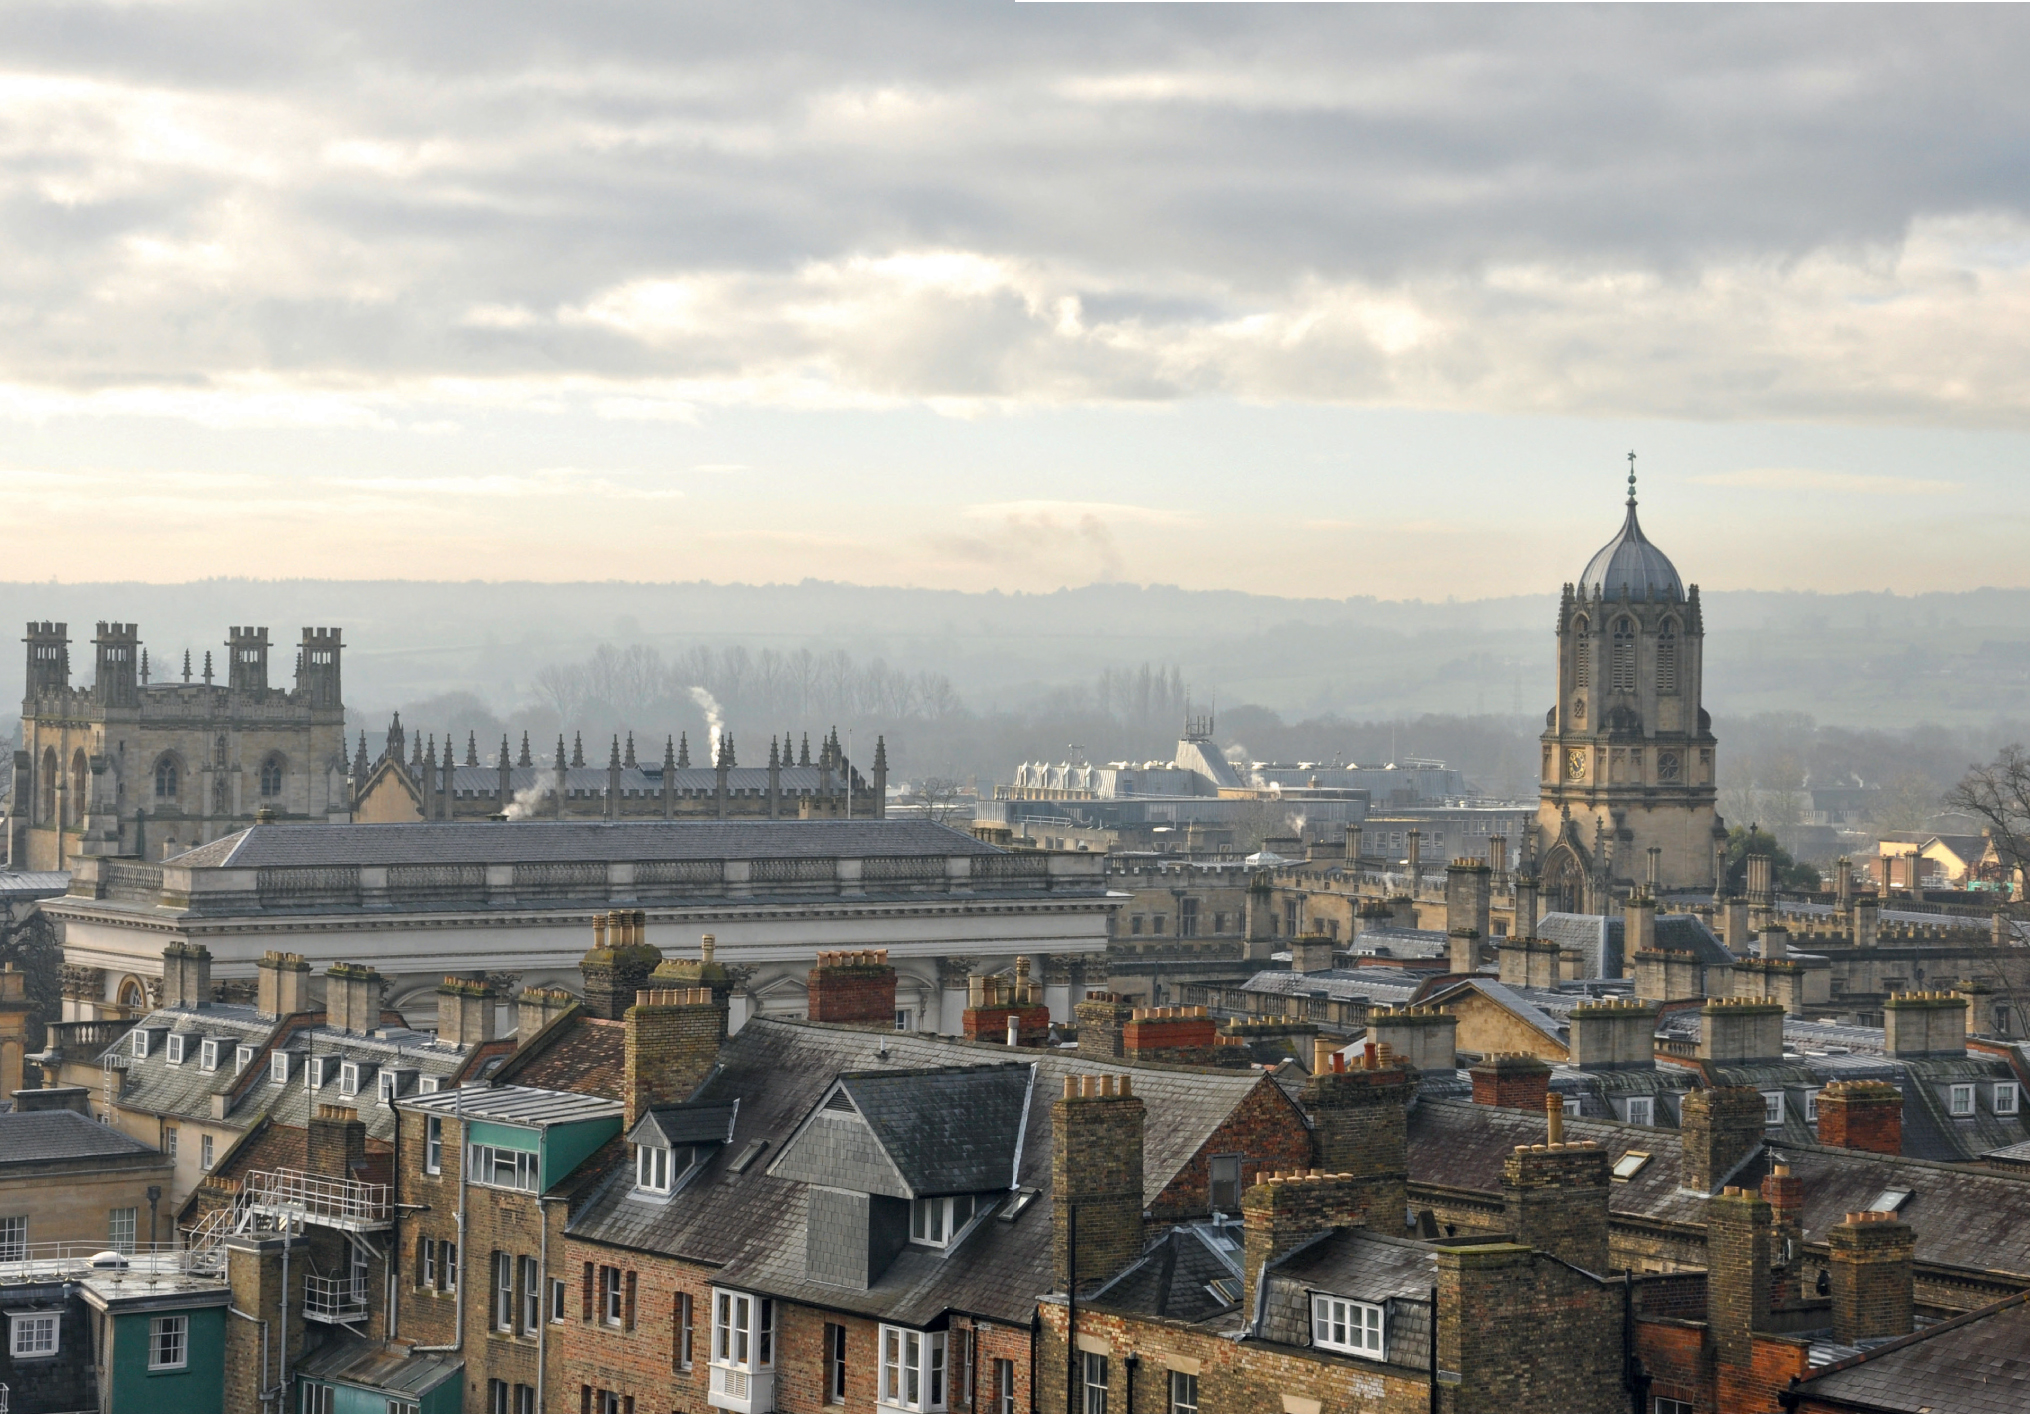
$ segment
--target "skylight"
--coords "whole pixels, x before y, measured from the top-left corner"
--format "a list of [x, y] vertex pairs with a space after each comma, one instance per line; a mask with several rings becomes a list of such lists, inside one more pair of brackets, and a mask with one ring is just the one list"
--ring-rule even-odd
[[1614, 1179], [1626, 1181], [1638, 1174], [1653, 1156], [1646, 1151], [1627, 1151], [1612, 1167], [1611, 1174]]
[[1895, 1213], [1912, 1195], [1912, 1190], [1890, 1188], [1882, 1191], [1870, 1206], [1869, 1211]]

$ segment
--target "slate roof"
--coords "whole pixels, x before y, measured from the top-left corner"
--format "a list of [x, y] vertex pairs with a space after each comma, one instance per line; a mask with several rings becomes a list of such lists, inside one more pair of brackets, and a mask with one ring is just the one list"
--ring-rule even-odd
[[29, 900], [62, 895], [68, 891], [70, 875], [68, 871], [17, 871], [0, 869], [0, 900], [11, 901]]
[[1477, 991], [1558, 1045], [1566, 1045], [1565, 1028], [1552, 1016], [1517, 989], [1508, 986], [1491, 977], [1477, 976], [1452, 985], [1439, 987], [1422, 1000], [1422, 1004], [1442, 1007], [1468, 991]]
[[648, 1142], [659, 1139], [664, 1146], [675, 1147], [703, 1144], [724, 1144], [730, 1141], [739, 1104], [738, 1099], [728, 1102], [708, 1102], [653, 1106], [644, 1113], [628, 1136], [630, 1142]]
[[[1906, 1189], [1914, 1195], [1899, 1211], [1914, 1227], [1918, 1261], [1976, 1271], [1996, 1269], [2030, 1278], [2030, 1176], [1804, 1144], [1780, 1142], [1760, 1149], [1723, 1182], [1758, 1187], [1779, 1154], [1803, 1184], [1805, 1237], [1816, 1242], [1848, 1212], [1869, 1208], [1885, 1189]], [[1425, 1099], [1414, 1106], [1409, 1115], [1409, 1169], [1412, 1182], [1499, 1194], [1501, 1166], [1517, 1144], [1545, 1142], [1543, 1116], [1464, 1102]], [[1679, 1187], [1683, 1161], [1682, 1134], [1674, 1129], [1567, 1119], [1566, 1139], [1596, 1139], [1616, 1158], [1635, 1148], [1654, 1156], [1633, 1180], [1613, 1183], [1609, 1211], [1698, 1226], [1704, 1225], [1706, 1197]]]
[[1417, 974], [1386, 967], [1364, 967], [1307, 973], [1268, 971], [1257, 973], [1242, 984], [1242, 991], [1272, 995], [1317, 997], [1340, 1001], [1363, 1000], [1385, 1005], [1406, 1005], [1429, 979], [1428, 974]]
[[[1024, 1118], [1033, 1104], [1034, 1071], [1026, 1064], [1009, 1062], [963, 1068], [843, 1074], [785, 1144], [770, 1173], [902, 1198], [985, 1192], [1013, 1187]], [[866, 1186], [829, 1177], [842, 1161], [864, 1166], [873, 1156], [849, 1155], [863, 1132], [872, 1139], [886, 1163], [874, 1165]], [[835, 1109], [840, 1093], [853, 1109], [851, 1113]]]
[[1839, 1362], [1806, 1377], [1797, 1392], [1809, 1398], [1870, 1411], [1907, 1411], [1911, 1414], [2019, 1414], [2030, 1407], [2030, 1293], [2023, 1293]]
[[1427, 1300], [1436, 1279], [1436, 1252], [1424, 1243], [1362, 1230], [1350, 1230], [1293, 1251], [1272, 1269], [1277, 1277], [1332, 1294], [1378, 1303], [1391, 1297]]
[[163, 1158], [155, 1149], [111, 1127], [71, 1110], [0, 1112], [0, 1173], [8, 1166], [82, 1160], [104, 1161], [142, 1157], [152, 1162]]
[[[500, 780], [498, 767], [458, 765], [453, 768], [454, 789], [461, 797], [496, 798]], [[620, 768], [620, 788], [623, 796], [660, 798], [663, 790], [663, 767], [657, 765]], [[672, 789], [679, 797], [717, 794], [716, 767], [675, 767]], [[609, 785], [609, 768], [603, 760], [600, 764], [565, 768], [566, 790], [603, 795]], [[779, 769], [779, 791], [791, 795], [814, 795], [819, 792], [823, 777], [819, 767], [791, 766]], [[509, 775], [511, 793], [537, 786], [553, 786], [556, 778], [555, 766], [547, 763], [528, 767], [510, 766]], [[766, 766], [730, 767], [728, 774], [728, 792], [760, 792], [767, 788], [769, 773]], [[843, 776], [837, 771], [829, 773], [835, 791], [842, 790]], [[858, 796], [865, 778], [855, 769], [855, 791]]]
[[577, 1007], [552, 1021], [529, 1045], [518, 1047], [492, 1077], [499, 1083], [513, 1082], [533, 1088], [588, 1093], [620, 1100], [624, 1068], [625, 1023], [593, 1017]]
[[1431, 958], [1447, 956], [1450, 936], [1445, 931], [1405, 928], [1384, 924], [1364, 927], [1348, 945], [1347, 951], [1358, 954], [1369, 954], [1408, 958]]
[[533, 820], [517, 822], [439, 822], [376, 824], [259, 824], [174, 857], [177, 866], [250, 868], [424, 864], [469, 864], [976, 855], [1007, 853], [959, 831], [922, 820], [626, 821]]
[[1238, 1313], [1238, 1302], [1226, 1299], [1210, 1286], [1214, 1281], [1229, 1282], [1237, 1291], [1242, 1277], [1242, 1238], [1239, 1226], [1192, 1223], [1170, 1228], [1134, 1263], [1087, 1298], [1084, 1305], [1196, 1323]]
[[[812, 1304], [925, 1325], [951, 1309], [1026, 1326], [1038, 1295], [1053, 1285], [1050, 1245], [1051, 1106], [1067, 1075], [1130, 1075], [1152, 1118], [1145, 1137], [1144, 1201], [1154, 1201], [1212, 1134], [1258, 1086], [1274, 1084], [1261, 1075], [1124, 1066], [1049, 1048], [1017, 1051], [906, 1033], [864, 1031], [763, 1017], [750, 1020], [721, 1050], [719, 1068], [697, 1096], [702, 1101], [741, 1100], [732, 1142], [707, 1159], [702, 1172], [668, 1201], [635, 1196], [623, 1149], [609, 1155], [604, 1180], [584, 1182], [572, 1200], [569, 1229], [575, 1237], [673, 1255], [720, 1268], [719, 1281]], [[755, 1163], [735, 1175], [731, 1165], [759, 1139], [777, 1151], [843, 1074], [972, 1066], [1005, 1059], [1036, 1068], [1035, 1095], [1021, 1139], [1021, 1185], [1044, 1193], [1011, 1222], [996, 1213], [979, 1222], [949, 1257], [918, 1246], [903, 1250], [872, 1289], [861, 1291], [815, 1282], [806, 1275], [804, 1185]]]

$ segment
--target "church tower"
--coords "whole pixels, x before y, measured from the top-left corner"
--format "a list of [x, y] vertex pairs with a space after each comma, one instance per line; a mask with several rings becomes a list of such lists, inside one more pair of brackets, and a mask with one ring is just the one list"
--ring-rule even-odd
[[1556, 626], [1558, 700], [1547, 714], [1542, 744], [1537, 846], [1546, 911], [1601, 913], [1643, 888], [1712, 890], [1725, 829], [1716, 812], [1716, 742], [1701, 702], [1703, 629], [1698, 587], [1686, 589], [1670, 560], [1646, 539], [1638, 523], [1632, 453], [1625, 520], [1617, 535], [1592, 557], [1577, 583], [1565, 584]]

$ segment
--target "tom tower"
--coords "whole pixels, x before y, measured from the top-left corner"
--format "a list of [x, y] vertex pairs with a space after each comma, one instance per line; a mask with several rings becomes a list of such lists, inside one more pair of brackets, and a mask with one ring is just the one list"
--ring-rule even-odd
[[1541, 740], [1541, 780], [1537, 846], [1545, 907], [1554, 911], [1601, 913], [1632, 892], [1713, 887], [1725, 830], [1716, 810], [1716, 741], [1701, 701], [1703, 628], [1698, 585], [1686, 589], [1670, 559], [1644, 536], [1638, 520], [1632, 453], [1625, 518], [1619, 532], [1591, 558], [1577, 582], [1564, 585], [1556, 626], [1558, 699], [1548, 712]]

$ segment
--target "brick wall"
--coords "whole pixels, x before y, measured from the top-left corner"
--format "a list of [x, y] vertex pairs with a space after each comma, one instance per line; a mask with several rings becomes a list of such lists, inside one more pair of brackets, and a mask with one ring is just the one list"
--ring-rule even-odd
[[1441, 1408], [1448, 1414], [1511, 1414], [1519, 1410], [1555, 1410], [1562, 1414], [1621, 1414], [1630, 1407], [1622, 1376], [1622, 1293], [1619, 1284], [1600, 1282], [1518, 1244], [1501, 1243], [1438, 1250], [1438, 1355]]
[[1550, 1071], [1548, 1064], [1532, 1055], [1506, 1054], [1489, 1057], [1470, 1068], [1473, 1103], [1542, 1112], [1549, 1087]]
[[1134, 1011], [1122, 998], [1108, 992], [1088, 992], [1085, 1000], [1075, 1006], [1079, 1054], [1084, 1057], [1104, 1061], [1119, 1059], [1123, 1053], [1122, 1029]]
[[1077, 1280], [1081, 1288], [1112, 1276], [1140, 1253], [1143, 1240], [1143, 1150], [1146, 1115], [1144, 1103], [1127, 1091], [1127, 1077], [1116, 1092], [1114, 1077], [1066, 1077], [1067, 1092], [1076, 1086], [1081, 1093], [1063, 1095], [1052, 1102], [1053, 1275], [1057, 1290], [1066, 1290], [1072, 1267], [1071, 1214], [1076, 1211]]
[[1243, 1192], [1241, 1206], [1244, 1231], [1244, 1278], [1243, 1313], [1254, 1313], [1260, 1275], [1265, 1265], [1323, 1231], [1360, 1224], [1360, 1192], [1352, 1176], [1314, 1171], [1266, 1174]]
[[1503, 1164], [1502, 1185], [1507, 1228], [1524, 1244], [1538, 1248], [1592, 1272], [1604, 1275], [1610, 1267], [1608, 1230], [1609, 1156], [1597, 1144], [1589, 1143], [1518, 1146]]
[[641, 991], [625, 1015], [623, 1075], [626, 1106], [625, 1122], [629, 1131], [647, 1107], [684, 1101], [711, 1072], [726, 1034], [727, 1010], [706, 988]]
[[1018, 1044], [1025, 1047], [1042, 1046], [1049, 1040], [1049, 1014], [1046, 1005], [1017, 1005], [968, 1007], [962, 1015], [962, 1030], [966, 1039], [996, 1044], [1005, 1044], [1009, 1016], [1016, 1017], [1018, 1029]]
[[1706, 1348], [1704, 1323], [1660, 1318], [1638, 1318], [1635, 1324], [1636, 1355], [1651, 1381], [1648, 1392], [1652, 1410], [1656, 1399], [1670, 1399], [1690, 1403], [1696, 1414], [1715, 1414], [1712, 1398], [1713, 1381]]
[[1826, 1233], [1829, 1251], [1834, 1340], [1850, 1344], [1866, 1338], [1905, 1336], [1913, 1330], [1914, 1233], [1910, 1226], [1888, 1214], [1852, 1213]]
[[1715, 1358], [1720, 1365], [1746, 1368], [1752, 1364], [1755, 1332], [1767, 1328], [1770, 1305], [1769, 1239], [1771, 1219], [1770, 1205], [1743, 1189], [1729, 1186], [1708, 1202], [1708, 1240], [1707, 1317]]
[[1240, 1154], [1243, 1190], [1263, 1171], [1308, 1168], [1315, 1164], [1312, 1135], [1296, 1107], [1274, 1082], [1264, 1077], [1156, 1198], [1149, 1209], [1152, 1220], [1167, 1224], [1210, 1212], [1210, 1167], [1213, 1156]]
[[1818, 1138], [1824, 1145], [1894, 1156], [1902, 1154], [1902, 1096], [1893, 1084], [1879, 1081], [1834, 1082], [1821, 1090], [1818, 1099]]
[[808, 1019], [818, 1022], [894, 1026], [896, 1010], [896, 971], [888, 962], [886, 951], [820, 952], [817, 965], [808, 973]]
[[1205, 1007], [1161, 1007], [1135, 1009], [1122, 1031], [1123, 1056], [1132, 1062], [1215, 1065], [1216, 1027]]
[[1709, 1194], [1761, 1143], [1766, 1123], [1766, 1104], [1758, 1091], [1747, 1087], [1717, 1087], [1690, 1091], [1682, 1101], [1681, 1120], [1685, 1185]]

